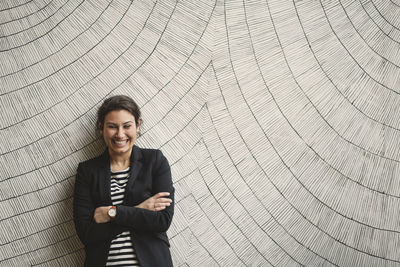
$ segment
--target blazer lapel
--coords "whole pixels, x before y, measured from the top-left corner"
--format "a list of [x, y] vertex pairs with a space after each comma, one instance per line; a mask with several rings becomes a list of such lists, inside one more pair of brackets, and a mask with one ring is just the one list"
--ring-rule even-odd
[[139, 147], [135, 146], [133, 146], [131, 156], [130, 177], [127, 184], [125, 194], [124, 200], [124, 204], [129, 204], [130, 199], [129, 198], [129, 192], [132, 192], [134, 188], [134, 183], [138, 176], [140, 172], [142, 165], [141, 158], [142, 160], [142, 153]]
[[101, 155], [98, 168], [99, 186], [100, 193], [102, 200], [105, 204], [110, 205], [112, 204], [111, 197], [111, 179], [110, 160], [108, 152], [108, 148], [106, 148], [105, 152]]

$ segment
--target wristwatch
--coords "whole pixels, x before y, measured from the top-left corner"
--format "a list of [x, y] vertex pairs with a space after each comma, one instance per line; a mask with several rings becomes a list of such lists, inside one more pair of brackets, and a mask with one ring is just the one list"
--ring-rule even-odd
[[108, 211], [108, 215], [112, 221], [116, 216], [117, 214], [117, 211], [116, 206], [112, 206]]

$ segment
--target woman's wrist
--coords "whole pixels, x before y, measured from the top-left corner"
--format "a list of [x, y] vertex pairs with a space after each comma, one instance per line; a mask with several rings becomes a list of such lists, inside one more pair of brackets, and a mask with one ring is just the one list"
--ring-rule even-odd
[[110, 206], [107, 212], [108, 218], [109, 216], [110, 221], [113, 221], [117, 215], [117, 207], [115, 206]]

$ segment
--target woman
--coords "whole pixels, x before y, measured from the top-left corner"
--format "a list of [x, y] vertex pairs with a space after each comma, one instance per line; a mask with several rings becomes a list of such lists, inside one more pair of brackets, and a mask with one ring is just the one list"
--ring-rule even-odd
[[166, 232], [171, 223], [173, 215], [174, 188], [172, 184], [170, 168], [167, 160], [159, 150], [138, 148], [135, 144], [141, 124], [141, 117], [139, 107], [130, 97], [118, 95], [106, 99], [98, 111], [97, 127], [107, 147], [102, 155], [79, 164], [76, 177], [73, 202], [74, 214], [74, 220], [76, 231], [85, 248], [86, 255], [85, 266], [95, 267], [102, 266], [172, 266], [168, 237]]

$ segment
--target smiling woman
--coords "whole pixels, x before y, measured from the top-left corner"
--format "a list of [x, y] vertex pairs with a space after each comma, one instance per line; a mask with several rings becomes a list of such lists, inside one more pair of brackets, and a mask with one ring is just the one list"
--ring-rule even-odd
[[74, 219], [76, 231], [85, 248], [86, 255], [85, 266], [172, 266], [168, 237], [166, 232], [171, 223], [174, 209], [174, 189], [172, 183], [170, 167], [167, 160], [159, 150], [138, 148], [135, 144], [141, 125], [141, 114], [138, 106], [130, 97], [119, 95], [106, 99], [98, 111], [97, 129], [104, 140], [106, 147], [105, 152], [100, 156], [79, 164], [76, 179], [74, 193]]
[[[129, 157], [126, 157], [127, 152], [129, 154], [136, 140], [136, 136], [138, 135], [141, 119], [136, 125], [134, 115], [129, 112], [125, 110], [116, 110], [108, 113], [105, 117], [104, 122], [104, 126], [101, 132], [110, 154], [110, 157], [114, 160], [114, 164], [112, 163], [116, 169], [122, 169], [126, 168], [129, 161], [117, 160], [120, 159], [129, 159]], [[122, 166], [118, 166], [119, 163], [126, 163]]]

